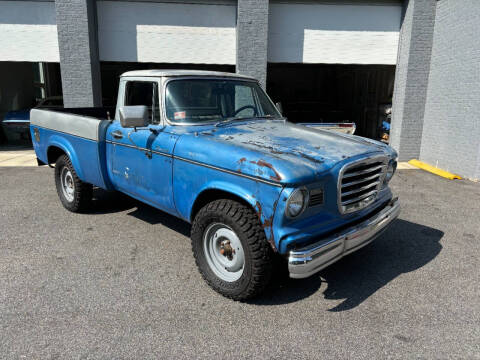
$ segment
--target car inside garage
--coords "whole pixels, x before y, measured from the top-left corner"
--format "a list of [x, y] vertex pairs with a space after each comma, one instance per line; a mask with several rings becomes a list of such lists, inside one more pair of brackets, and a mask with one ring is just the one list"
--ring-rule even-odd
[[0, 62], [0, 77], [2, 80], [0, 83], [0, 143], [7, 143], [10, 145], [30, 145], [29, 136], [29, 113], [31, 108], [40, 106], [46, 108], [59, 107], [63, 107], [61, 80], [59, 63], [29, 62]]
[[354, 122], [356, 126], [356, 134], [379, 140], [383, 133], [382, 125], [388, 114], [385, 114], [391, 106], [395, 73], [395, 66], [389, 65], [288, 64], [272, 64], [268, 64], [267, 80], [267, 91], [273, 101], [282, 103], [283, 113], [293, 123], [333, 123]]

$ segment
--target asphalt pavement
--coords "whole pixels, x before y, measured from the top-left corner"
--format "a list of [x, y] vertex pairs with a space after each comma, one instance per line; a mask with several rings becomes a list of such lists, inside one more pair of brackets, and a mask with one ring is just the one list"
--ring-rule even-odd
[[97, 191], [93, 210], [87, 214], [71, 214], [61, 206], [54, 187], [53, 170], [48, 168], [2, 167], [0, 171], [0, 358], [71, 359], [85, 358], [120, 359], [175, 358], [263, 359], [418, 358], [480, 358], [480, 184], [467, 181], [449, 181], [419, 170], [399, 170], [391, 185], [403, 204], [400, 218], [376, 241], [308, 279], [295, 281], [278, 276], [263, 297], [247, 303], [233, 302], [217, 294], [203, 282], [194, 264], [189, 239], [189, 224], [121, 195]]

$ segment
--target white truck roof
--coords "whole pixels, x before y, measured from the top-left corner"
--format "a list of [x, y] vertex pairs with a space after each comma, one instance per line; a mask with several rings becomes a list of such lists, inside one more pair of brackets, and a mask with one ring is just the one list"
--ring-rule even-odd
[[188, 70], [166, 69], [160, 69], [156, 70], [143, 70], [129, 71], [122, 74], [121, 77], [163, 77], [186, 76], [203, 76], [222, 77], [226, 77], [239, 78], [253, 80], [257, 81], [255, 78], [239, 74], [234, 73], [222, 72], [199, 70]]

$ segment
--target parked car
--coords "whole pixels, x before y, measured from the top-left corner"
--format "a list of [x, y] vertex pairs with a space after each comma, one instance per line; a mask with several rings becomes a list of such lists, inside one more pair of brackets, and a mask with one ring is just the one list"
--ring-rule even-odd
[[[344, 121], [330, 122], [326, 122], [320, 119], [320, 121], [303, 123], [303, 121], [295, 124], [302, 125], [307, 127], [318, 128], [324, 130], [336, 131], [339, 132], [353, 135], [356, 130], [356, 124], [352, 122]], [[282, 104], [277, 101], [276, 106], [280, 112], [283, 113]]]
[[339, 132], [352, 135], [355, 133], [356, 129], [356, 124], [352, 122], [341, 122], [337, 123], [298, 123], [298, 125], [302, 125], [308, 127], [316, 128], [324, 130], [336, 131]]
[[[30, 114], [31, 109], [25, 109], [23, 110], [10, 111], [6, 113], [2, 122], [2, 126], [5, 132], [7, 133], [20, 135], [21, 138], [26, 138], [29, 136]], [[54, 109], [63, 107], [63, 98], [60, 96], [55, 96], [53, 97], [48, 97], [40, 101], [34, 108], [45, 109]]]
[[64, 207], [73, 212], [86, 211], [92, 198], [92, 186], [121, 192], [191, 223], [191, 237], [193, 253], [199, 270], [206, 282], [221, 295], [237, 300], [244, 300], [260, 294], [268, 283], [273, 270], [274, 256], [283, 256], [287, 261], [291, 278], [305, 278], [369, 243], [387, 228], [399, 214], [400, 205], [387, 185], [395, 172], [397, 152], [386, 144], [360, 137], [295, 125], [285, 120], [254, 78], [234, 74], [202, 71], [150, 70], [127, 72], [121, 76], [117, 106], [112, 120], [108, 120], [110, 108], [79, 109], [31, 110], [31, 132], [35, 151], [40, 164], [55, 164], [55, 182], [58, 195]]

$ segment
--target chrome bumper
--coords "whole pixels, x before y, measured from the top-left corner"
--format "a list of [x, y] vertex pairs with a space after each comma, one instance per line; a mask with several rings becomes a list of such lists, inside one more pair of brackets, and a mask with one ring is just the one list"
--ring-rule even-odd
[[289, 252], [288, 265], [290, 276], [292, 278], [306, 278], [321, 270], [327, 266], [335, 262], [344, 256], [359, 249], [372, 241], [383, 232], [391, 222], [397, 218], [400, 212], [400, 206], [398, 199], [394, 199], [378, 213], [365, 221], [332, 236], [322, 239], [319, 241], [303, 248], [293, 250]]

